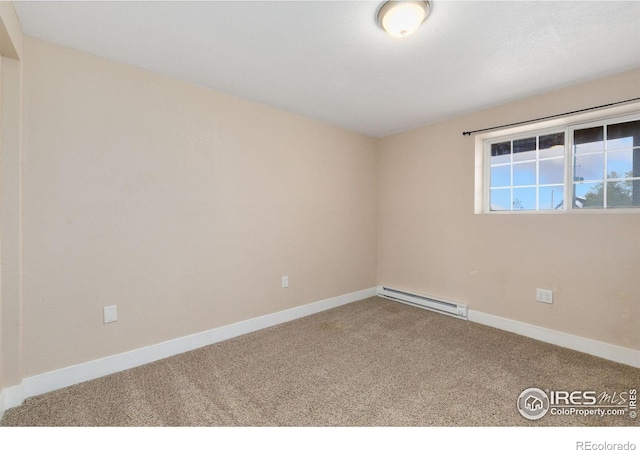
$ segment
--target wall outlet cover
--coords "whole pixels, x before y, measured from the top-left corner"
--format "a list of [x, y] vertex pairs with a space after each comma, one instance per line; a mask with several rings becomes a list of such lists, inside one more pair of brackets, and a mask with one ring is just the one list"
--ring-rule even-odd
[[552, 290], [537, 288], [536, 291], [536, 299], [537, 301], [546, 303], [551, 304], [553, 303], [553, 292]]
[[111, 306], [104, 307], [103, 313], [104, 323], [104, 324], [111, 323], [117, 321], [117, 308], [116, 304]]

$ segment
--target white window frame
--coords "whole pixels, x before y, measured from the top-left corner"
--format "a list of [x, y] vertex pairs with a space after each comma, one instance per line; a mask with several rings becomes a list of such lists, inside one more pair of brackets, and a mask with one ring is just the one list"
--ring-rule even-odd
[[[573, 132], [577, 129], [588, 128], [592, 126], [604, 126], [625, 121], [640, 120], [640, 101], [621, 106], [548, 121], [497, 130], [481, 134], [475, 135], [475, 196], [474, 213], [479, 214], [501, 215], [505, 214], [640, 214], [640, 208], [635, 207], [625, 208], [576, 208], [572, 206], [573, 198]], [[565, 151], [564, 200], [562, 209], [492, 211], [490, 207], [490, 152], [492, 143], [550, 134], [558, 132], [565, 132]], [[535, 188], [539, 186], [539, 170], [537, 170], [537, 176]], [[536, 154], [536, 165], [539, 169], [539, 160]], [[539, 199], [537, 194], [536, 207], [539, 207]]]
[[484, 176], [487, 181], [484, 191], [484, 203], [487, 207], [487, 212], [494, 213], [499, 211], [495, 210], [490, 210], [490, 200], [491, 188], [490, 184], [491, 176], [491, 167], [490, 154], [492, 144], [503, 142], [507, 140], [513, 141], [528, 138], [559, 133], [564, 133], [564, 141], [565, 153], [561, 156], [557, 156], [540, 159], [537, 149], [534, 161], [536, 165], [536, 180], [535, 184], [527, 185], [513, 185], [513, 169], [514, 165], [526, 164], [533, 162], [530, 160], [513, 162], [513, 153], [511, 153], [512, 159], [509, 163], [500, 164], [511, 168], [511, 183], [509, 186], [496, 188], [496, 190], [509, 190], [511, 194], [511, 204], [513, 201], [513, 192], [514, 188], [536, 188], [536, 210], [518, 210], [500, 211], [501, 212], [511, 213], [516, 212], [535, 212], [537, 213], [552, 210], [539, 210], [539, 197], [537, 193], [540, 186], [551, 186], [546, 184], [541, 185], [539, 181], [539, 165], [541, 161], [556, 159], [563, 159], [564, 163], [564, 175], [562, 183], [555, 183], [553, 184], [565, 187], [565, 193], [562, 200], [566, 203], [567, 169], [567, 151], [569, 144], [566, 127], [556, 127], [552, 128], [546, 128], [533, 132], [498, 137], [484, 141], [485, 162], [484, 167]]

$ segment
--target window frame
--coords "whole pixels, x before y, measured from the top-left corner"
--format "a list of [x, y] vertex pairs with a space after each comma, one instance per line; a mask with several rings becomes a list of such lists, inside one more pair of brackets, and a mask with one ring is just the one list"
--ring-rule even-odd
[[[567, 127], [572, 137], [575, 130], [586, 129], [596, 127], [602, 127], [604, 132], [603, 135], [603, 148], [602, 152], [603, 158], [603, 168], [602, 179], [594, 180], [591, 182], [602, 182], [604, 186], [613, 179], [608, 179], [607, 163], [609, 151], [615, 152], [628, 150], [626, 149], [618, 149], [610, 150], [606, 148], [608, 139], [607, 132], [607, 126], [633, 121], [640, 121], [640, 113], [626, 115], [622, 117], [612, 117], [596, 121], [591, 121], [587, 123], [572, 125]], [[570, 152], [567, 156], [571, 164], [570, 171], [566, 180], [571, 182], [570, 201], [573, 201], [573, 192], [575, 180], [574, 179], [573, 170], [575, 163], [575, 157], [572, 145]], [[606, 205], [607, 201], [606, 188], [603, 192], [603, 208], [587, 208], [599, 211], [616, 210], [639, 210], [640, 207], [629, 207], [607, 208]], [[632, 150], [640, 147], [640, 145], [631, 147]], [[624, 180], [629, 178], [623, 177], [615, 180]], [[632, 179], [640, 179], [640, 177], [629, 177]], [[583, 210], [584, 208], [572, 208], [571, 209]], [[594, 152], [588, 154], [599, 154]], [[584, 153], [582, 156], [586, 156]]]
[[[631, 104], [569, 117], [498, 130], [476, 135], [475, 140], [475, 213], [493, 215], [526, 214], [640, 214], [640, 207], [598, 208], [577, 208], [572, 206], [574, 185], [573, 172], [573, 134], [574, 130], [640, 120], [640, 102], [635, 102]], [[526, 210], [491, 210], [490, 196], [491, 144], [508, 140], [514, 140], [551, 134], [558, 132], [565, 132], [564, 173], [564, 196], [562, 209]], [[539, 155], [536, 155], [536, 189], [539, 189]], [[539, 207], [539, 193], [535, 207]], [[509, 164], [513, 171], [513, 158]], [[512, 177], [510, 188], [514, 187]], [[606, 160], [606, 149], [603, 154]]]
[[[557, 211], [561, 211], [552, 209], [518, 210], [491, 210], [491, 156], [490, 156], [492, 144], [499, 143], [508, 140], [513, 141], [535, 137], [537, 147], [540, 136], [555, 134], [560, 132], [564, 133], [564, 154], [560, 157], [543, 158], [542, 161], [562, 158], [564, 163], [563, 178], [562, 186], [564, 187], [564, 191], [563, 202], [566, 202], [567, 193], [566, 189], [568, 177], [567, 168], [567, 153], [569, 146], [567, 131], [566, 127], [554, 127], [552, 128], [543, 128], [533, 132], [526, 132], [501, 136], [490, 139], [484, 140], [484, 154], [486, 162], [484, 165], [484, 179], [487, 180], [483, 195], [483, 200], [486, 207], [486, 212], [493, 213], [539, 213]], [[514, 185], [513, 178], [513, 166], [531, 162], [531, 160], [514, 162], [513, 157], [508, 165], [511, 169], [511, 183], [508, 188], [512, 192], [514, 188], [521, 188], [534, 187], [536, 190], [536, 208], [539, 208], [539, 199], [538, 190], [540, 186], [539, 179], [539, 164], [541, 160], [539, 157], [538, 149], [536, 149], [536, 156], [534, 161], [536, 164], [536, 181], [535, 185]], [[513, 202], [513, 195], [510, 200]], [[501, 186], [498, 190], [502, 190]]]

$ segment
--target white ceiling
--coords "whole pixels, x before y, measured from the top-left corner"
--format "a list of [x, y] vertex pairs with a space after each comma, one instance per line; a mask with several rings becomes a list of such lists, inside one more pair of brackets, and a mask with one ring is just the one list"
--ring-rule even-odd
[[519, 1], [433, 1], [431, 15], [415, 35], [402, 39], [391, 38], [379, 28], [374, 18], [382, 1], [372, 1], [150, 2], [14, 2], [26, 34], [148, 69], [373, 136], [383, 136], [591, 78], [640, 67], [640, 2], [582, 1], [561, 2]]

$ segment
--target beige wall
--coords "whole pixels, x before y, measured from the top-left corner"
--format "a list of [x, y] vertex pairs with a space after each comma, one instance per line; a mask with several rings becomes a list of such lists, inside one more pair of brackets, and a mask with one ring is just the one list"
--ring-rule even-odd
[[[2, 269], [2, 265], [0, 262], [0, 395], [2, 395], [2, 390], [4, 387], [4, 352], [3, 337], [4, 333], [3, 316], [3, 309], [4, 297], [2, 294], [2, 277], [3, 273]], [[2, 249], [3, 235], [4, 235], [2, 226], [0, 224], [0, 261], [1, 261], [3, 252]], [[1, 170], [3, 166], [2, 143], [0, 138], [0, 177], [1, 177]], [[2, 104], [2, 78], [0, 75], [0, 107]], [[4, 409], [3, 403], [0, 399], [0, 415], [3, 413]], [[3, 216], [2, 207], [0, 202], [0, 221]], [[0, 74], [2, 67], [2, 57], [0, 57]], [[0, 122], [2, 117], [0, 108]], [[0, 184], [1, 183], [3, 178], [0, 178]]]
[[[24, 52], [25, 157], [24, 162], [24, 376], [29, 376], [370, 287], [375, 286], [376, 141], [368, 137], [152, 73], [27, 37]], [[102, 307], [117, 304], [119, 322], [102, 325]], [[290, 288], [280, 288], [282, 275], [289, 275]]]
[[[21, 335], [22, 331], [21, 312], [22, 307], [21, 284], [21, 189], [20, 185], [21, 167], [21, 118], [22, 98], [21, 63], [23, 35], [18, 18], [11, 2], [1, 1], [0, 6], [0, 389], [20, 383], [21, 377]], [[0, 410], [4, 407], [0, 403]]]
[[[639, 96], [640, 70], [560, 90], [377, 140], [200, 87], [27, 37], [24, 53], [24, 149], [23, 174], [24, 294], [23, 331], [10, 332], [11, 340], [23, 335], [23, 355], [11, 354], [15, 373], [30, 376], [380, 284], [463, 301], [473, 309], [638, 350], [640, 282], [634, 269], [640, 256], [639, 215], [474, 215], [474, 138], [460, 135], [464, 131]], [[554, 288], [556, 304], [549, 306], [534, 301], [535, 287]], [[102, 306], [118, 304], [119, 322], [102, 325]], [[290, 276], [290, 287], [282, 290], [279, 277]]]
[[[599, 105], [640, 96], [640, 70], [572, 86], [524, 100], [463, 116], [382, 139], [380, 143], [378, 174], [378, 283], [421, 293], [466, 302], [472, 309], [564, 332], [634, 349], [640, 349], [640, 274], [637, 269], [640, 258], [640, 214], [474, 215], [474, 137], [463, 137], [461, 132]], [[535, 287], [554, 289], [554, 305], [543, 304], [535, 301]]]
[[1, 250], [0, 295], [2, 306], [2, 314], [0, 332], [2, 343], [3, 378], [5, 386], [19, 384], [21, 377], [20, 369], [22, 345], [21, 341], [22, 323], [21, 243], [21, 89], [21, 63], [13, 59], [3, 58], [0, 70], [1, 85], [0, 158], [0, 218]]
[[23, 38], [24, 38], [21, 26], [12, 2], [4, 0], [0, 2], [0, 54], [5, 57], [12, 58], [18, 60], [22, 58]]

